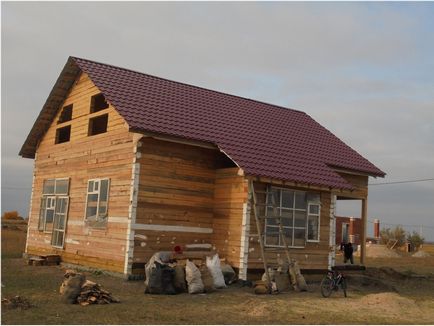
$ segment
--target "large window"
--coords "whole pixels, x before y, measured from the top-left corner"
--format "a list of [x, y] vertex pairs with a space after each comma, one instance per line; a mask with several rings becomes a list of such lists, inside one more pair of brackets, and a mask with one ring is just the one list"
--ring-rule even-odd
[[96, 227], [103, 227], [106, 225], [108, 208], [109, 181], [110, 179], [93, 179], [88, 181], [87, 196], [85, 218], [89, 225]]
[[69, 178], [63, 178], [59, 179], [45, 179], [43, 185], [43, 191], [41, 201], [38, 230], [48, 233], [52, 233], [52, 237], [51, 244], [56, 247], [63, 247], [66, 225], [68, 211], [69, 197]]
[[265, 244], [268, 246], [284, 246], [284, 240], [281, 236], [279, 230], [279, 218], [281, 218], [283, 233], [287, 245], [291, 247], [304, 247], [307, 241], [319, 241], [319, 224], [320, 210], [319, 195], [317, 194], [281, 188], [269, 187], [267, 193], [267, 204], [265, 224]]

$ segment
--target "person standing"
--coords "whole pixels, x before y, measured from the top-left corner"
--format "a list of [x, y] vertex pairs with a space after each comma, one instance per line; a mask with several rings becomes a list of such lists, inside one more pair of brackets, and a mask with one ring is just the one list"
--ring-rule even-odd
[[353, 247], [351, 242], [349, 242], [344, 245], [344, 263], [345, 263], [349, 260], [351, 264], [354, 264], [353, 255]]

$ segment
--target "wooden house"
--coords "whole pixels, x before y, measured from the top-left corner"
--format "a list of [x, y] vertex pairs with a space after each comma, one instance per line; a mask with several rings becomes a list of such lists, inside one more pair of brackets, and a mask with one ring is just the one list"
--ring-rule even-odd
[[[247, 269], [262, 267], [256, 227], [250, 203], [249, 180], [253, 180], [256, 189], [274, 193], [292, 255], [298, 260], [302, 268], [323, 269], [334, 264], [334, 207], [337, 199], [361, 199], [362, 223], [366, 226], [368, 176], [383, 177], [384, 173], [303, 112], [285, 108], [164, 79], [125, 69], [70, 56], [20, 151], [21, 156], [34, 159], [34, 167], [26, 253], [31, 254], [59, 254], [63, 261], [130, 275], [135, 264], [144, 264], [155, 251], [172, 250], [174, 246], [209, 245], [239, 271], [240, 278], [246, 278]], [[267, 218], [264, 226], [266, 246], [281, 247], [283, 242], [276, 233], [276, 220]]]

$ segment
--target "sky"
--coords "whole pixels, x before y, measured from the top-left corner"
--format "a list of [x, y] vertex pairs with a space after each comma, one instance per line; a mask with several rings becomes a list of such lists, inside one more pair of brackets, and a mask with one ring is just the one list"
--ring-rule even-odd
[[[127, 2], [1, 2], [1, 211], [18, 210], [23, 217], [28, 215], [31, 188], [33, 160], [19, 157], [18, 153], [69, 55], [111, 64], [174, 80], [304, 111], [385, 172], [386, 178], [370, 179], [371, 183], [434, 178], [434, 2], [344, 2], [259, 2], [239, 3], [197, 2], [171, 3]], [[383, 227], [393, 227], [398, 224], [408, 225], [407, 230], [420, 232], [428, 240], [434, 241], [434, 181], [412, 183], [370, 186], [368, 202], [369, 232], [374, 218], [378, 218]], [[337, 215], [360, 216], [360, 201], [338, 201]]]

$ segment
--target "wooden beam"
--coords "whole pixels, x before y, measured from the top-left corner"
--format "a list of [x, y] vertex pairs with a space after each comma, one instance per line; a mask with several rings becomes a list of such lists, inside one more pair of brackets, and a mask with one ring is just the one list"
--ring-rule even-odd
[[362, 226], [361, 235], [361, 248], [360, 259], [360, 263], [363, 264], [365, 263], [366, 253], [366, 243], [367, 215], [367, 198], [363, 199], [362, 198], [361, 217]]

